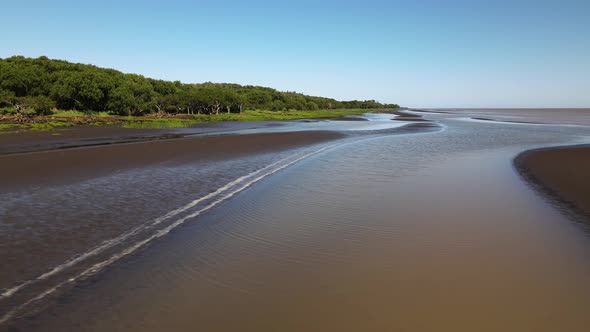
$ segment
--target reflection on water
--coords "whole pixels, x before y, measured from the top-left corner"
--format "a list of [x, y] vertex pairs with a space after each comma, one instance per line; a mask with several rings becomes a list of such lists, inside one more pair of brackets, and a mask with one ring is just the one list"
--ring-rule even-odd
[[[455, 121], [452, 115], [429, 115], [447, 128], [443, 131], [410, 135], [373, 134], [368, 136], [354, 136], [285, 168], [156, 242], [144, 250], [77, 287], [36, 318], [17, 324], [24, 330], [56, 331], [73, 330], [96, 331], [193, 331], [197, 329], [219, 331], [397, 330], [418, 331], [586, 331], [590, 323], [590, 241], [580, 228], [530, 189], [515, 172], [510, 159], [522, 150], [541, 146], [578, 143], [590, 134], [590, 130], [582, 127], [504, 125]], [[203, 166], [198, 172], [187, 167], [169, 192], [159, 194], [158, 186], [175, 177], [161, 169], [155, 177], [137, 178], [111, 190], [129, 190], [130, 195], [149, 181], [153, 187], [146, 194], [161, 195], [162, 206], [130, 199], [120, 219], [110, 220], [115, 225], [135, 212], [146, 218], [180, 207], [185, 194], [200, 187], [201, 178], [221, 176], [230, 170], [243, 175], [294, 154], [306, 155], [304, 149], [279, 156], [270, 155], [232, 164]], [[99, 202], [66, 212], [84, 218], [82, 211], [105, 205]], [[108, 200], [101, 213], [116, 216]], [[73, 195], [90, 195], [88, 190], [105, 186], [89, 186]], [[30, 193], [60, 199], [56, 193]]]
[[568, 125], [590, 125], [590, 108], [580, 109], [449, 109], [437, 110], [437, 112], [445, 112], [437, 114], [443, 114], [447, 117], [468, 116], [474, 118], [482, 118], [500, 121], [518, 121]]
[[248, 134], [265, 132], [282, 132], [308, 130], [325, 130], [348, 131], [367, 131], [384, 130], [398, 128], [406, 125], [408, 123], [392, 121], [396, 115], [375, 113], [368, 113], [361, 117], [367, 121], [348, 121], [344, 120], [340, 121], [328, 120], [314, 120], [296, 121], [280, 126], [270, 127], [261, 127], [210, 133], [216, 135], [225, 133], [238, 134]]

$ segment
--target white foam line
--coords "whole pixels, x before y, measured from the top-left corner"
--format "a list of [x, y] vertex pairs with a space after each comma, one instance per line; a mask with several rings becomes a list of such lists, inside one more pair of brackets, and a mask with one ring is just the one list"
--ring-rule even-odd
[[151, 228], [170, 218], [191, 208], [206, 200], [214, 197], [220, 194], [243, 181], [263, 171], [273, 167], [289, 159], [289, 156], [248, 174], [238, 178], [232, 181], [212, 192], [189, 203], [182, 207], [171, 211], [164, 215], [153, 220], [152, 224], [143, 224], [114, 238], [105, 241], [100, 245], [61, 264], [33, 279], [24, 282], [11, 288], [5, 290], [0, 296], [0, 301], [10, 297], [19, 291], [32, 284], [46, 279], [92, 256], [99, 254], [104, 251], [147, 229]]
[[[261, 175], [246, 183], [237, 189], [214, 201], [203, 208], [176, 221], [170, 225], [147, 238], [138, 242], [119, 253], [110, 257], [110, 258], [92, 266], [76, 276], [70, 278], [43, 292], [14, 309], [5, 314], [0, 320], [0, 324], [3, 324], [21, 310], [33, 303], [46, 297], [66, 285], [89, 276], [98, 272], [105, 267], [126, 256], [134, 252], [150, 242], [167, 234], [175, 228], [183, 224], [189, 219], [196, 217], [219, 204], [232, 197], [264, 178], [290, 166], [291, 165], [308, 157], [321, 152], [336, 145], [332, 144], [310, 153], [304, 155], [277, 168], [267, 173]], [[260, 170], [268, 168], [268, 166]]]

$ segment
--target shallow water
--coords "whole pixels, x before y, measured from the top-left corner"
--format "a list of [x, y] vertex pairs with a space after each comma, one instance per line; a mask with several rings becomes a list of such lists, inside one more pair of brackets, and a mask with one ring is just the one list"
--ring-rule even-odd
[[[507, 331], [586, 331], [590, 325], [590, 238], [584, 225], [524, 183], [512, 166], [512, 158], [524, 149], [587, 142], [590, 127], [533, 125], [463, 121], [464, 112], [458, 115], [440, 114], [424, 115], [442, 125], [442, 131], [394, 136], [391, 131], [354, 135], [341, 141], [219, 164], [143, 170], [65, 188], [42, 188], [23, 196], [4, 197], [0, 212], [14, 222], [2, 224], [2, 233], [17, 232], [19, 220], [38, 220], [16, 235], [36, 230], [37, 237], [50, 236], [42, 225], [61, 220], [53, 233], [64, 233], [61, 242], [73, 241], [67, 234], [86, 234], [75, 239], [94, 244], [92, 229], [109, 229], [114, 237], [129, 229], [129, 221], [152, 220], [209, 193], [211, 186], [229, 182], [270, 165], [274, 165], [229, 187], [226, 192], [181, 211], [165, 222], [166, 227], [222, 198], [221, 202], [153, 241], [150, 245], [110, 265], [100, 273], [76, 283], [32, 319], [17, 322], [12, 326], [28, 331], [122, 331], [265, 330], [296, 331], [307, 330]], [[55, 205], [67, 207], [50, 219], [43, 218], [44, 211]], [[117, 253], [139, 238], [129, 237], [105, 256]], [[4, 280], [13, 280], [17, 272], [2, 268]], [[41, 250], [60, 249], [59, 241]], [[525, 121], [528, 115], [506, 115]], [[88, 227], [89, 231], [79, 233], [74, 227]], [[268, 173], [241, 191], [236, 190]]]

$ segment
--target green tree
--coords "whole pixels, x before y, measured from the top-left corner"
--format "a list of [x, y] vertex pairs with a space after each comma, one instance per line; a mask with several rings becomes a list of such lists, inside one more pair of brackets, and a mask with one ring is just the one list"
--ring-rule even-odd
[[132, 115], [141, 115], [148, 111], [152, 102], [152, 98], [155, 96], [152, 85], [140, 76], [133, 75], [128, 77], [124, 80], [111, 92], [108, 107], [110, 111], [118, 114], [131, 116]]
[[26, 105], [37, 115], [51, 115], [56, 105], [55, 102], [46, 96], [36, 96], [32, 97], [26, 97]]
[[318, 110], [319, 108], [317, 104], [312, 101], [308, 101], [306, 104], [306, 109], [309, 110]]
[[90, 71], [81, 72], [73, 71], [67, 71], [65, 72], [60, 72], [56, 74], [56, 80], [52, 87], [51, 94], [52, 98], [56, 101], [59, 107], [63, 109], [73, 109], [85, 111], [100, 111], [101, 102], [105, 96], [103, 91], [100, 87], [101, 77]]
[[[339, 101], [332, 98], [305, 95], [293, 92], [283, 92], [265, 87], [227, 83], [184, 84], [178, 81], [172, 82], [147, 78], [139, 75], [125, 74], [116, 70], [58, 60], [53, 60], [43, 56], [35, 59], [17, 56], [0, 60], [0, 107], [22, 109], [26, 104], [29, 111], [35, 107], [44, 110], [39, 113], [47, 113], [47, 107], [42, 107], [50, 100], [60, 109], [74, 109], [86, 112], [108, 111], [115, 114], [132, 115], [140, 115], [149, 112], [192, 113], [204, 113], [239, 112], [244, 109], [288, 110], [348, 108], [395, 108], [400, 106], [393, 104], [385, 105], [374, 100], [360, 101]], [[42, 96], [47, 99], [29, 99]]]
[[274, 111], [281, 111], [286, 110], [286, 107], [284, 102], [280, 100], [274, 100], [272, 103], [271, 110]]

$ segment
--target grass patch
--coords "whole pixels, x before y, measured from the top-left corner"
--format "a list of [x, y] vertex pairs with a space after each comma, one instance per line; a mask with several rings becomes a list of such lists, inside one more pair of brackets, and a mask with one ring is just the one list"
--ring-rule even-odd
[[364, 109], [343, 109], [342, 110], [288, 111], [249, 110], [241, 113], [220, 113], [219, 115], [205, 114], [194, 115], [192, 119], [165, 118], [161, 119], [148, 119], [141, 117], [127, 117], [121, 118], [125, 121], [122, 127], [125, 128], [147, 129], [152, 128], [158, 129], [177, 128], [187, 128], [199, 123], [227, 121], [241, 121], [248, 122], [278, 120], [286, 120], [324, 118], [335, 118], [350, 115], [359, 115], [372, 111]]
[[12, 129], [21, 128], [22, 125], [21, 124], [17, 124], [7, 123], [9, 124], [0, 123], [0, 130], [8, 130]]
[[7, 132], [12, 132], [25, 130], [36, 131], [50, 131], [56, 128], [83, 125], [99, 126], [104, 125], [120, 125], [124, 128], [151, 129], [162, 129], [187, 128], [202, 123], [225, 121], [244, 121], [248, 122], [276, 120], [315, 119], [325, 119], [342, 117], [348, 115], [359, 115], [376, 110], [358, 109], [339, 109], [333, 110], [298, 111], [297, 110], [283, 111], [255, 110], [248, 110], [241, 113], [222, 113], [218, 115], [205, 114], [193, 115], [179, 115], [175, 117], [162, 118], [142, 117], [112, 116], [105, 112], [93, 113], [91, 118], [87, 113], [71, 110], [61, 110], [48, 117], [40, 118], [35, 122], [29, 123], [12, 123], [8, 122], [0, 123], [0, 131]]
[[85, 115], [85, 113], [79, 111], [73, 110], [58, 110], [53, 112], [52, 116], [63, 117], [86, 116]]
[[70, 122], [54, 121], [49, 121], [51, 122], [37, 123], [23, 124], [24, 128], [33, 131], [50, 131], [58, 127], [65, 127], [74, 126], [75, 124]]
[[16, 132], [24, 130], [27, 131], [50, 131], [58, 127], [65, 127], [74, 126], [75, 124], [70, 122], [54, 121], [48, 121], [50, 122], [34, 123], [0, 123], [0, 131], [11, 132]]
[[87, 113], [75, 110], [55, 110], [52, 114], [52, 116], [59, 117], [82, 117], [86, 116], [91, 115], [99, 117], [107, 117], [111, 116], [109, 113], [105, 112], [91, 113]]
[[217, 115], [196, 115], [197, 118], [204, 122], [225, 121], [242, 121], [249, 122], [258, 121], [281, 120], [310, 119], [316, 119], [321, 118], [326, 119], [342, 117], [348, 115], [360, 115], [374, 110], [360, 109], [340, 109], [337, 110], [297, 111], [299, 110], [282, 111], [256, 110], [248, 110], [241, 113], [224, 113]]
[[122, 125], [123, 128], [150, 129], [150, 128], [157, 129], [187, 128], [195, 124], [203, 122], [203, 121], [196, 119], [193, 120], [189, 119], [176, 119], [172, 118], [160, 119], [137, 119], [131, 118]]

